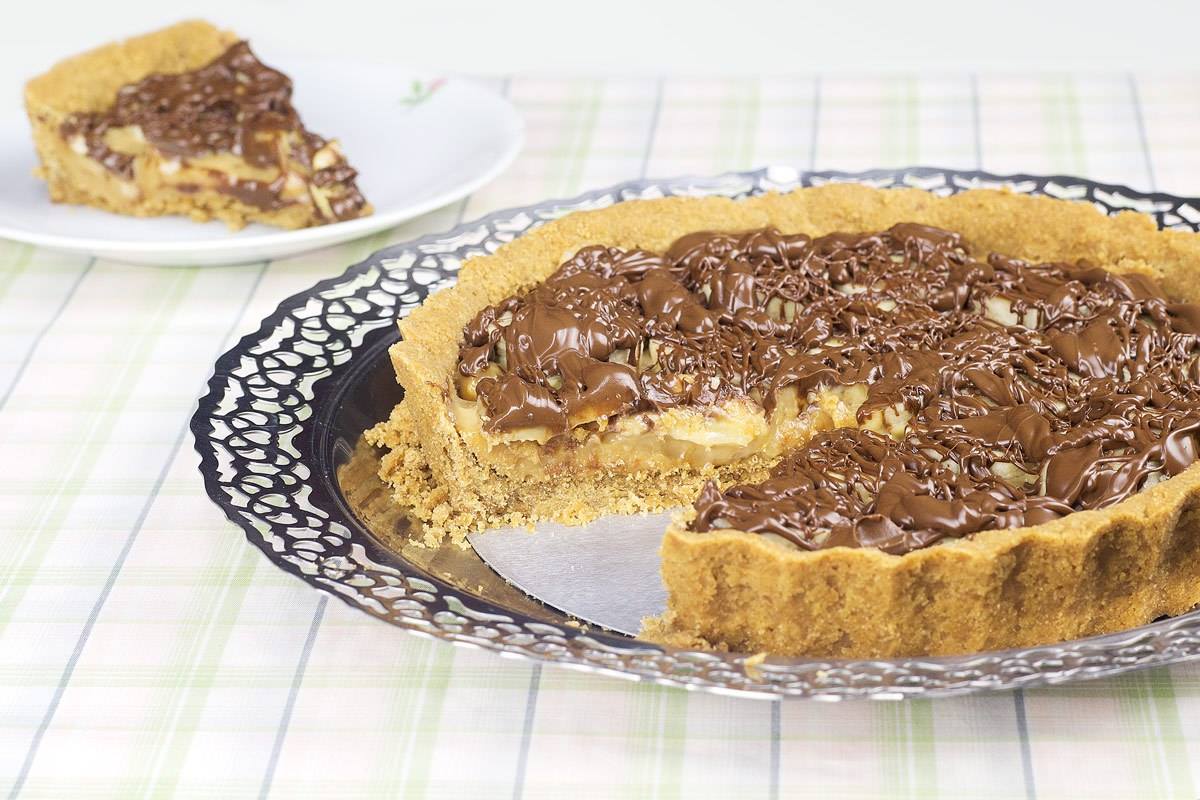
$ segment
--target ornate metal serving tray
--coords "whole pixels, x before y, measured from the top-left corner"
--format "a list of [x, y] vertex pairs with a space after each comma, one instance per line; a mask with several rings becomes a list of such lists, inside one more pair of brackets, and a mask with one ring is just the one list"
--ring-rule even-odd
[[398, 336], [394, 320], [418, 306], [429, 293], [452, 283], [465, 260], [489, 252], [540, 224], [573, 211], [602, 207], [629, 199], [682, 195], [741, 196], [851, 180], [879, 187], [916, 187], [947, 195], [970, 188], [1006, 186], [1012, 191], [1092, 202], [1109, 214], [1128, 208], [1152, 215], [1162, 227], [1200, 231], [1200, 201], [1060, 176], [1042, 177], [921, 168], [851, 174], [771, 168], [714, 177], [631, 182], [576, 197], [495, 213], [442, 234], [386, 248], [344, 272], [284, 301], [257, 329], [220, 358], [191, 424], [207, 492], [254, 545], [282, 569], [387, 623], [439, 639], [611, 675], [747, 696], [900, 699], [1029, 686], [1106, 675], [1200, 657], [1200, 611], [1115, 634], [1047, 646], [958, 657], [854, 661], [770, 658], [759, 664], [742, 654], [686, 651], [662, 647], [582, 624], [524, 594], [497, 576], [471, 549], [415, 547], [406, 540], [410, 524], [376, 476], [376, 454], [360, 441], [360, 433], [385, 417], [401, 396], [385, 352]]

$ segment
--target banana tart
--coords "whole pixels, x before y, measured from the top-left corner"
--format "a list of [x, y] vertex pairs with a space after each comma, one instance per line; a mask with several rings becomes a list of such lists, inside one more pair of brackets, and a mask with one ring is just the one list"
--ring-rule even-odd
[[202, 222], [216, 217], [235, 229], [254, 221], [291, 229], [352, 219], [372, 212], [356, 185], [356, 176], [335, 140], [328, 140], [306, 129], [291, 101], [292, 83], [286, 75], [263, 64], [238, 36], [194, 20], [101, 48], [66, 60], [26, 84], [25, 101], [40, 162], [38, 174], [46, 181], [52, 201], [87, 205], [138, 217], [180, 213]]
[[554, 221], [463, 267], [459, 281], [400, 322], [402, 339], [390, 353], [406, 398], [369, 436], [387, 449], [380, 474], [421, 521], [429, 544], [477, 530], [549, 519], [578, 524], [602, 514], [686, 506], [663, 536], [662, 569], [669, 611], [644, 625], [646, 638], [679, 645], [836, 657], [952, 654], [1053, 642], [1135, 626], [1200, 604], [1200, 287], [1200, 237], [1157, 229], [1150, 218], [1130, 212], [1107, 218], [1089, 205], [980, 189], [944, 198], [920, 191], [835, 185], [739, 200], [679, 198], [631, 202]]

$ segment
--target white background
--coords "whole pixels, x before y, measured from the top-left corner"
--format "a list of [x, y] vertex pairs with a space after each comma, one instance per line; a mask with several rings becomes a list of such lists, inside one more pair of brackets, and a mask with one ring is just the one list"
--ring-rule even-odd
[[15, 102], [22, 82], [66, 54], [184, 18], [200, 16], [252, 39], [267, 59], [272, 52], [346, 54], [451, 72], [495, 74], [526, 70], [547, 73], [734, 73], [838, 71], [978, 70], [1176, 70], [1200, 67], [1200, 1], [1116, 2], [1109, 0], [1006, 0], [998, 3], [963, 0], [844, 2], [785, 2], [781, 0], [697, 0], [690, 2], [639, 0], [395, 0], [209, 0], [203, 3], [162, 0], [4, 0], [5, 20], [0, 29], [0, 91]]

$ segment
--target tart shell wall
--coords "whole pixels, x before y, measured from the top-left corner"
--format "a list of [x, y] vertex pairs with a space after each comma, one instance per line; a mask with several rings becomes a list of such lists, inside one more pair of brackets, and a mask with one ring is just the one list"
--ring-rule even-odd
[[662, 545], [663, 578], [670, 596], [667, 614], [645, 624], [645, 637], [667, 643], [751, 652], [845, 658], [950, 655], [1051, 643], [1132, 628], [1162, 616], [1182, 613], [1200, 603], [1200, 468], [1195, 467], [1110, 509], [1080, 512], [1041, 526], [981, 533], [898, 556], [867, 548], [839, 548], [810, 552], [787, 549], [759, 535], [730, 530], [697, 533], [685, 529], [682, 517], [669, 528]]

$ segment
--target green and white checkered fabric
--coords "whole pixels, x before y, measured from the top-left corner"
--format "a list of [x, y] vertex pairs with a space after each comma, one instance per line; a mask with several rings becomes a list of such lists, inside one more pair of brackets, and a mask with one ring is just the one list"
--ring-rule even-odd
[[409, 636], [326, 598], [276, 570], [204, 496], [186, 424], [214, 359], [283, 299], [382, 247], [497, 209], [575, 193], [642, 175], [706, 174], [773, 163], [845, 169], [923, 164], [1076, 175], [1183, 194], [1200, 194], [1200, 91], [1197, 76], [945, 75], [930, 77], [781, 76], [758, 79], [570, 79], [523, 77], [496, 83], [520, 108], [528, 122], [528, 145], [509, 172], [465, 201], [364, 241], [268, 264], [212, 269], [156, 269], [81, 259], [0, 241], [0, 600], [0, 788], [22, 798], [197, 797], [611, 798], [615, 797], [1200, 798], [1200, 665], [1142, 672], [1114, 680], [933, 702], [762, 703], [691, 693], [531, 665]]

